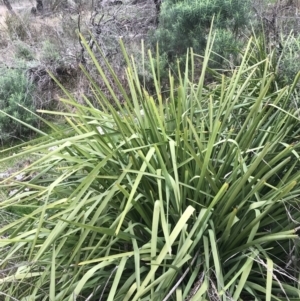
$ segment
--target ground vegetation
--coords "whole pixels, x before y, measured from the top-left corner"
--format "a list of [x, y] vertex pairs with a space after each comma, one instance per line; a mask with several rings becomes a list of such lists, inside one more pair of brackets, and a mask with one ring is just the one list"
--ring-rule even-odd
[[[198, 24], [206, 33], [197, 45], [192, 35], [197, 31], [197, 24], [190, 14], [190, 3], [177, 1], [168, 12], [166, 2], [136, 2], [33, 1], [26, 12], [19, 10], [14, 0], [4, 19], [4, 38], [0, 40], [6, 60], [1, 68], [6, 71], [1, 79], [0, 110], [7, 137], [17, 136], [24, 142], [15, 146], [6, 145], [0, 153], [0, 299], [7, 300], [215, 300], [297, 300], [300, 294], [299, 285], [299, 176], [299, 69], [296, 61], [299, 46], [297, 10], [300, 6], [297, 1], [246, 1], [233, 12], [230, 2], [224, 1], [218, 15], [211, 4], [222, 4], [217, 2], [197, 1], [212, 14], [207, 24]], [[159, 37], [167, 30], [173, 43], [180, 38], [187, 48], [174, 47], [171, 54]], [[8, 123], [13, 121], [21, 130], [28, 129], [28, 133], [12, 133]], [[185, 35], [181, 36], [177, 22], [184, 25]], [[8, 58], [10, 48], [14, 53], [14, 60]], [[249, 20], [239, 19], [250, 12]], [[19, 114], [18, 108], [24, 108], [25, 115]], [[6, 85], [10, 73], [14, 79]], [[36, 132], [36, 138], [31, 141], [32, 132]]]

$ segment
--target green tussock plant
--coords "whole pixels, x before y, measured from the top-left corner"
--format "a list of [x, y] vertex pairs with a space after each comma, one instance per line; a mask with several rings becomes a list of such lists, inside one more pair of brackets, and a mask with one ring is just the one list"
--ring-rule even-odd
[[[219, 75], [211, 85], [205, 84], [205, 76], [212, 45], [210, 34], [199, 81], [194, 79], [194, 60], [198, 57], [191, 50], [188, 54], [184, 73], [169, 74], [169, 92], [161, 90], [160, 76], [149, 53], [156, 94], [149, 96], [139, 79], [133, 58], [128, 57], [122, 47], [127, 64], [126, 74], [129, 91], [125, 90], [111, 67], [107, 64], [111, 77], [107, 79], [84, 39], [82, 41], [115, 102], [111, 104], [84, 68], [85, 73], [102, 110], [96, 109], [85, 96], [86, 105], [81, 105], [63, 88], [67, 97], [61, 100], [70, 108], [69, 112], [47, 112], [65, 116], [69, 129], [58, 129], [48, 121], [52, 134], [41, 133], [47, 140], [26, 148], [18, 156], [35, 153], [39, 158], [22, 172], [34, 175], [26, 182], [14, 182], [13, 178], [5, 180], [13, 182], [18, 192], [0, 203], [1, 211], [15, 205], [37, 207], [32, 212], [2, 227], [0, 235], [6, 235], [0, 242], [1, 260], [0, 292], [20, 300], [118, 300], [122, 301], [155, 300], [286, 300], [299, 297], [298, 271], [294, 261], [298, 253], [298, 226], [300, 215], [298, 208], [300, 168], [299, 157], [299, 112], [288, 104], [299, 75], [292, 86], [281, 89], [271, 89], [275, 79], [268, 58], [253, 64], [253, 41], [249, 41], [239, 67], [229, 76]], [[114, 89], [110, 84], [114, 79]]]

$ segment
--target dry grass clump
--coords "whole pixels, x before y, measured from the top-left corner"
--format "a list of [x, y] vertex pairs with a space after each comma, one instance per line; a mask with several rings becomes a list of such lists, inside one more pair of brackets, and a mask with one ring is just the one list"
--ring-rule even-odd
[[3, 31], [5, 30], [0, 29], [0, 49], [3, 49], [7, 47], [9, 43], [8, 41], [9, 37], [7, 33], [8, 32]]
[[5, 18], [5, 24], [9, 35], [12, 40], [20, 40], [24, 41], [28, 39], [32, 39], [33, 31], [34, 30], [32, 26], [31, 25], [31, 18], [30, 14], [26, 13], [20, 15], [14, 14], [7, 14]]
[[299, 14], [300, 6], [300, 1], [296, 0], [274, 1], [274, 3], [262, 0], [255, 0], [252, 7], [255, 13], [256, 19], [260, 21], [264, 24], [264, 28], [266, 36], [270, 41], [276, 44], [282, 39], [283, 36], [285, 38], [293, 31], [297, 36], [300, 30], [300, 18]]
[[77, 85], [79, 70], [78, 65], [67, 65], [56, 63], [57, 64], [39, 65], [35, 66], [28, 69], [27, 72], [29, 79], [34, 83], [36, 87], [35, 98], [35, 104], [37, 108], [41, 109], [45, 109], [51, 107], [55, 107], [58, 105], [57, 100], [59, 99], [60, 91], [56, 84], [51, 77], [49, 73], [53, 75], [70, 90], [74, 89]]

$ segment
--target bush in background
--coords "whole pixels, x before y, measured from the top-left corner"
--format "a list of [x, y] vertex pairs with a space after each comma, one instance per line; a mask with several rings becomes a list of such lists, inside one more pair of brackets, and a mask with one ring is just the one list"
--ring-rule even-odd
[[229, 67], [233, 68], [237, 61], [237, 56], [244, 44], [241, 40], [237, 39], [233, 32], [229, 30], [220, 28], [214, 30], [215, 37], [214, 44], [213, 53], [211, 57], [210, 67], [220, 67], [224, 64], [224, 67]]
[[[159, 26], [155, 34], [155, 42], [159, 42], [160, 48], [162, 51], [167, 53], [169, 58], [185, 55], [187, 47], [192, 47], [195, 53], [203, 53], [207, 40], [207, 36], [213, 16], [215, 16], [214, 26], [216, 30], [218, 38], [216, 40], [214, 47], [222, 51], [221, 56], [229, 53], [236, 52], [236, 38], [238, 33], [244, 26], [248, 24], [250, 8], [250, 1], [244, 1], [234, 0], [232, 1], [216, 0], [209, 1], [203, 0], [181, 1], [167, 0], [161, 4], [161, 11], [159, 19]], [[229, 40], [226, 40], [226, 36], [229, 36]]]
[[300, 70], [300, 36], [296, 37], [292, 36], [287, 37], [286, 41], [283, 43], [283, 47], [280, 60], [278, 74], [285, 84], [291, 84], [293, 81], [295, 77]]
[[19, 40], [15, 42], [15, 54], [18, 59], [22, 59], [29, 60], [29, 61], [34, 59], [34, 54], [32, 50], [31, 50], [29, 45]]
[[[24, 107], [30, 110], [35, 111], [32, 98], [33, 86], [28, 80], [24, 72], [23, 68], [9, 69], [3, 67], [0, 71], [0, 138], [2, 142], [6, 142], [11, 139], [18, 138], [22, 138], [30, 133], [30, 129], [15, 119], [18, 119], [27, 124], [33, 126], [37, 123], [37, 117], [32, 114], [23, 108]], [[9, 117], [8, 115], [12, 116], [13, 118]]]
[[42, 44], [41, 55], [41, 60], [47, 63], [56, 63], [61, 57], [59, 51], [58, 46], [49, 40], [45, 40]]

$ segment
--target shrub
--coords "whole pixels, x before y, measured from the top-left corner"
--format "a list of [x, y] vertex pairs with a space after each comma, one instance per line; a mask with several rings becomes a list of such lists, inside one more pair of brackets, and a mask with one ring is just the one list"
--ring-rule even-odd
[[237, 58], [239, 53], [243, 47], [243, 43], [235, 37], [232, 31], [223, 28], [219, 28], [214, 31], [215, 37], [213, 52], [215, 52], [211, 56], [211, 60], [210, 67], [220, 67], [223, 63], [227, 67], [233, 67], [237, 62]]
[[[216, 40], [214, 47], [217, 49], [225, 49], [230, 52], [235, 51], [235, 44], [229, 45], [225, 38], [226, 34], [230, 37], [229, 42], [233, 39], [242, 27], [248, 24], [249, 6], [251, 2], [247, 1], [241, 2], [237, 0], [231, 1], [217, 0], [209, 1], [203, 0], [181, 1], [167, 0], [162, 2], [159, 20], [159, 26], [155, 34], [155, 41], [159, 42], [160, 47], [162, 51], [167, 53], [170, 58], [185, 55], [187, 47], [192, 47], [195, 53], [203, 53], [207, 40], [207, 36], [213, 16], [215, 16], [215, 26], [220, 38]], [[221, 28], [223, 31], [221, 34]]]
[[21, 41], [17, 41], [15, 44], [16, 49], [15, 53], [17, 58], [19, 59], [32, 60], [34, 59], [34, 55], [32, 51], [29, 46], [25, 43]]
[[[34, 111], [32, 99], [33, 86], [27, 79], [22, 68], [11, 69], [3, 68], [0, 71], [0, 121], [0, 138], [2, 142], [8, 142], [9, 139], [20, 138], [29, 134], [30, 129], [19, 122], [18, 119], [27, 124], [33, 126], [37, 123], [37, 119], [34, 115], [23, 108], [24, 107], [30, 110]], [[10, 116], [14, 118], [13, 120]]]
[[59, 61], [60, 57], [61, 58], [58, 47], [54, 43], [49, 40], [45, 40], [47, 41], [43, 41], [42, 45], [41, 56], [41, 60], [46, 62], [47, 63], [53, 63]]
[[[33, 212], [0, 229], [0, 235], [8, 235], [0, 243], [2, 276], [0, 284], [0, 291], [21, 300], [140, 300], [278, 300], [299, 297], [298, 278], [294, 276], [293, 259], [285, 258], [285, 254], [296, 257], [300, 213], [297, 206], [299, 195], [299, 119], [295, 110], [289, 106], [289, 97], [294, 91], [290, 86], [277, 91], [269, 90], [274, 79], [269, 61], [265, 60], [254, 65], [249, 65], [249, 56], [254, 54], [250, 43], [239, 67], [230, 76], [218, 75], [213, 85], [205, 86], [204, 81], [210, 52], [206, 51], [199, 81], [193, 78], [195, 57], [191, 57], [184, 74], [177, 73], [180, 84], [174, 87], [174, 77], [170, 75], [168, 96], [163, 100], [160, 89], [161, 83], [152, 67], [156, 96], [150, 96], [142, 87], [134, 65], [125, 54], [130, 95], [126, 93], [112, 69], [111, 75], [119, 89], [118, 94], [113, 90], [107, 79], [103, 78], [118, 108], [113, 106], [85, 70], [93, 91], [103, 111], [94, 108], [86, 97], [86, 106], [80, 104], [64, 89], [67, 99], [63, 100], [71, 109], [69, 113], [52, 112], [65, 116], [70, 128], [63, 131], [48, 123], [56, 132], [50, 135], [44, 134], [44, 141], [18, 155], [40, 153], [41, 158], [21, 172], [37, 174], [21, 185], [16, 182], [17, 194], [0, 203], [2, 210], [15, 204], [37, 206]], [[256, 71], [258, 67], [265, 68], [264, 77], [258, 79]], [[101, 76], [103, 72], [90, 50], [88, 51]], [[119, 92], [125, 101], [123, 106], [118, 101]]]
[[296, 76], [300, 69], [300, 36], [298, 37], [297, 38], [291, 35], [287, 39], [283, 45], [279, 66], [279, 75], [285, 84], [291, 84]]

